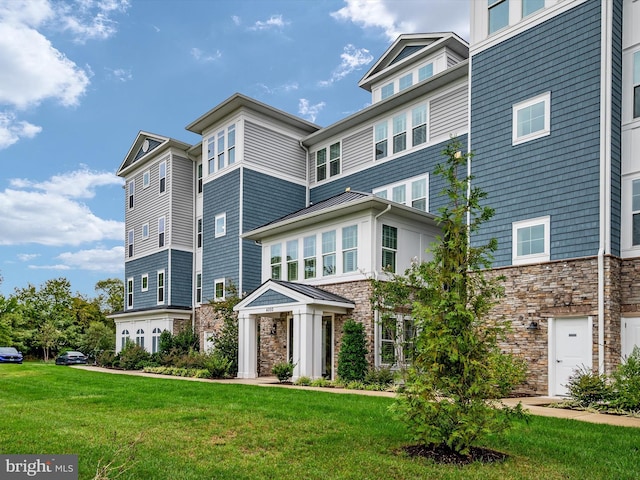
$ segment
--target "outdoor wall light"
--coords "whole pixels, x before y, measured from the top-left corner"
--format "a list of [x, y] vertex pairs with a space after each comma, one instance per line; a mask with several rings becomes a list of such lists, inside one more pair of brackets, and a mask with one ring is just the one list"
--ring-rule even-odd
[[272, 325], [270, 333], [273, 337], [274, 336], [277, 334], [277, 324], [275, 321]]
[[537, 330], [538, 328], [538, 324], [537, 322], [532, 320], [527, 327], [527, 329], [529, 332], [533, 332]]

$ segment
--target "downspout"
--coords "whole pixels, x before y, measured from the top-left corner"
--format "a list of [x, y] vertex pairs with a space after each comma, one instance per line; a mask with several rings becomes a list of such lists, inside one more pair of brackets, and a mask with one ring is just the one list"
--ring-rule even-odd
[[601, 375], [605, 372], [605, 337], [604, 333], [605, 325], [605, 271], [604, 258], [611, 250], [610, 226], [611, 218], [611, 147], [608, 134], [611, 130], [612, 125], [611, 120], [612, 108], [611, 104], [612, 82], [612, 32], [613, 6], [612, 2], [602, 2], [601, 19], [601, 56], [600, 117], [600, 224], [598, 256], [597, 260], [598, 266], [598, 370]]
[[192, 169], [192, 178], [197, 179], [192, 189], [193, 200], [192, 211], [192, 218], [195, 222], [192, 222], [192, 228], [195, 234], [196, 235], [192, 235], [192, 246], [193, 250], [192, 263], [192, 287], [191, 291], [192, 299], [191, 315], [192, 319], [192, 332], [196, 332], [195, 322], [196, 310], [196, 297], [195, 290], [196, 292], [197, 249], [197, 197], [198, 193], [197, 162], [188, 152], [185, 152], [188, 159], [192, 161], [193, 168]]
[[302, 140], [299, 140], [299, 146], [304, 150], [305, 154], [305, 167], [306, 193], [305, 204], [308, 208], [310, 201], [310, 184], [309, 177], [310, 179], [309, 158], [309, 152], [308, 148], [303, 145]]

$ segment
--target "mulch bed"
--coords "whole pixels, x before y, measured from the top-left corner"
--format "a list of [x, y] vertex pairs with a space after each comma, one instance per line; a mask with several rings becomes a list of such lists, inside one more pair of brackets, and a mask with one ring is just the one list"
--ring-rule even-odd
[[446, 446], [438, 445], [413, 445], [401, 448], [408, 456], [426, 458], [440, 464], [446, 464], [462, 466], [470, 464], [474, 462], [489, 463], [501, 462], [507, 459], [509, 455], [489, 449], [478, 447], [471, 447], [469, 455], [463, 455], [453, 450]]

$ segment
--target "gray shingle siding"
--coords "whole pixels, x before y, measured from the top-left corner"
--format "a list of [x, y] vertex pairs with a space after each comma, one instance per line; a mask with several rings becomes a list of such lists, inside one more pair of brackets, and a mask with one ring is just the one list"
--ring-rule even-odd
[[622, 98], [622, 2], [614, 2], [613, 7], [612, 76], [612, 107], [611, 130], [611, 157], [612, 161], [611, 176], [611, 254], [620, 256], [621, 228], [621, 170], [622, 158], [621, 144]]
[[193, 289], [192, 282], [193, 258], [193, 254], [190, 252], [175, 250], [171, 250], [171, 269], [169, 278], [171, 290], [171, 306], [179, 306], [190, 307], [192, 303], [192, 293]]
[[272, 290], [268, 290], [250, 303], [250, 304], [246, 306], [250, 307], [272, 305], [289, 303], [293, 303], [296, 301], [289, 297], [278, 292]]
[[[442, 180], [433, 174], [436, 165], [445, 161], [442, 153], [448, 142], [443, 142], [414, 152], [401, 157], [373, 166], [366, 170], [340, 178], [312, 189], [310, 194], [312, 203], [316, 203], [343, 192], [348, 187], [355, 191], [370, 193], [373, 189], [429, 172], [429, 212], [436, 213], [438, 208], [444, 204], [444, 200], [440, 194], [444, 186]], [[466, 150], [467, 136], [463, 135], [457, 138]]]
[[[600, 2], [589, 1], [474, 56], [472, 62], [471, 149], [474, 154], [472, 169], [476, 185], [488, 193], [486, 204], [496, 209], [496, 216], [484, 226], [473, 242], [485, 242], [492, 236], [498, 239], [499, 249], [495, 256], [494, 266], [511, 265], [511, 222], [551, 215], [551, 260], [593, 255], [598, 251], [599, 191]], [[551, 135], [512, 147], [512, 105], [551, 91]]]
[[[133, 308], [136, 309], [156, 307], [158, 305], [157, 300], [157, 272], [164, 269], [166, 277], [168, 270], [168, 250], [166, 250], [131, 261], [125, 263], [125, 289], [127, 279], [133, 277], [134, 282], [133, 301]], [[141, 291], [141, 278], [143, 274], [148, 274], [148, 289], [145, 293]]]

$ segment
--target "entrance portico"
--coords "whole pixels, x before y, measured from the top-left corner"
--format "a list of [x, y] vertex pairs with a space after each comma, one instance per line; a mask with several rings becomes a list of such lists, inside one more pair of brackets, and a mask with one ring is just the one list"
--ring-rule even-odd
[[[261, 319], [273, 319], [274, 331], [276, 326], [275, 320], [284, 316], [290, 319], [289, 324], [292, 329], [287, 336], [287, 349], [295, 366], [293, 377], [294, 381], [300, 377], [321, 378], [326, 372], [326, 356], [327, 346], [322, 343], [331, 342], [333, 335], [327, 335], [327, 330], [332, 324], [327, 322], [327, 317], [334, 315], [346, 315], [355, 307], [354, 303], [342, 297], [312, 286], [274, 280], [268, 280], [248, 296], [234, 308], [238, 313], [239, 328], [238, 333], [239, 348], [238, 357], [238, 378], [256, 378], [258, 374], [258, 335]], [[289, 361], [289, 356], [285, 355], [281, 361]]]

